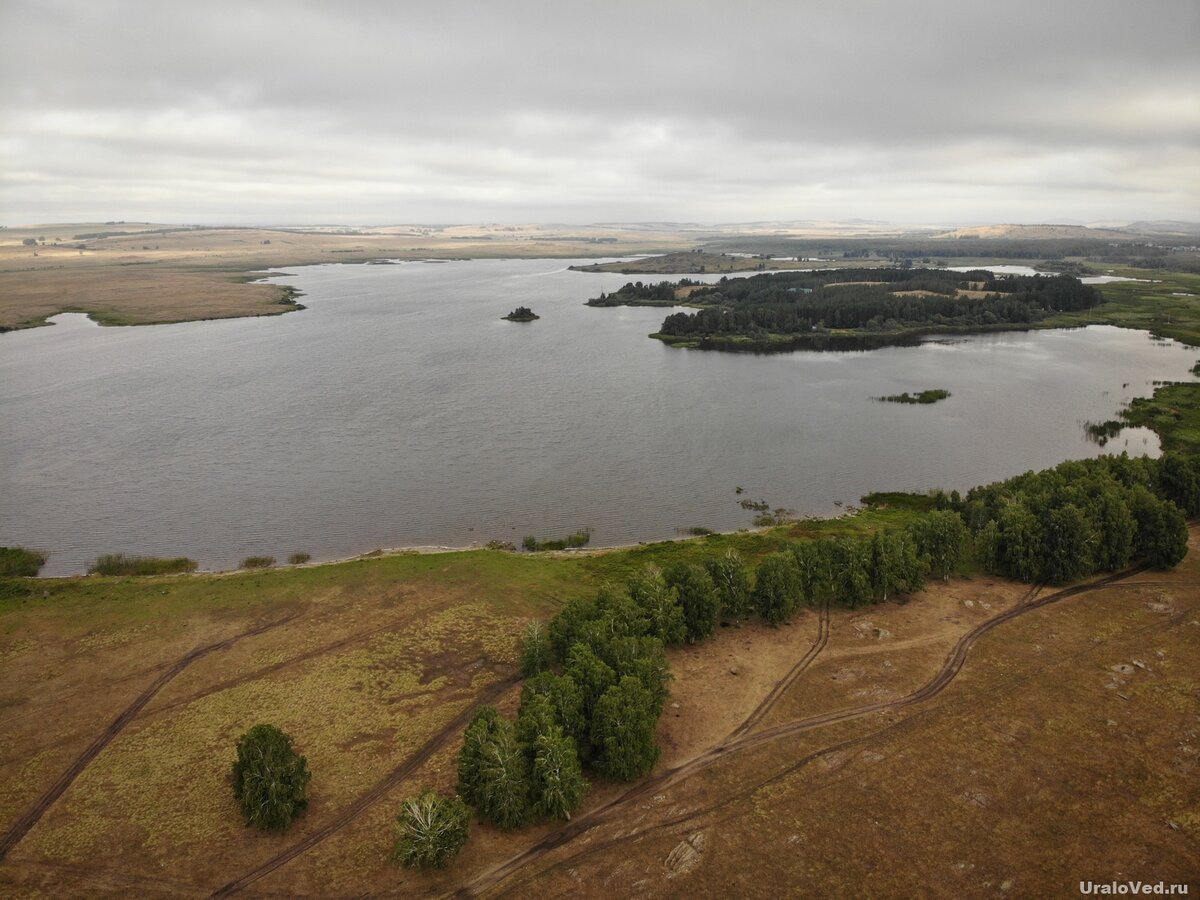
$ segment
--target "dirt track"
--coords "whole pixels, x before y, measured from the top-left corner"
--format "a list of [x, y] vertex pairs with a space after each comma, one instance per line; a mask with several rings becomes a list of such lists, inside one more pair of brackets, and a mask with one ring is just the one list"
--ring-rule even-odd
[[[573, 820], [514, 857], [482, 872], [448, 896], [471, 897], [494, 888], [520, 870], [574, 839], [604, 823], [628, 804], [679, 782], [732, 754], [782, 738], [841, 722], [924, 703], [940, 694], [960, 672], [972, 647], [985, 634], [994, 628], [1020, 616], [1068, 598], [1108, 587], [1145, 570], [1147, 566], [1139, 565], [1094, 581], [1064, 589], [1039, 597], [1041, 585], [1034, 585], [1016, 606], [981, 623], [958, 640], [937, 675], [919, 689], [893, 701], [866, 705], [805, 718], [751, 734], [744, 722], [727, 740], [696, 757], [634, 787], [598, 808]], [[868, 735], [816, 751], [797, 763], [802, 765], [818, 757], [863, 741]], [[771, 705], [761, 705], [751, 714], [759, 721]], [[627, 834], [610, 844], [621, 843], [632, 839], [636, 834]], [[783, 692], [773, 689], [770, 696], [772, 705]], [[798, 673], [794, 669], [781, 681], [792, 681]]]
[[190, 651], [165, 670], [130, 704], [118, 716], [76, 759], [72, 764], [54, 783], [11, 827], [0, 842], [0, 862], [17, 845], [48, 809], [60, 797], [91, 762], [138, 714], [162, 688], [195, 661], [215, 651], [226, 649], [244, 638], [258, 635], [292, 621], [300, 614], [294, 613], [280, 619], [257, 626], [225, 639]]

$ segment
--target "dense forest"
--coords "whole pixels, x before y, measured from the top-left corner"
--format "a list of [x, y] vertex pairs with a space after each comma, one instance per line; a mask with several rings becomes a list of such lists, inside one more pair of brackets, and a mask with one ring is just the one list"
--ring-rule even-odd
[[713, 285], [696, 285], [690, 282], [647, 284], [635, 282], [588, 302], [592, 305], [676, 305], [678, 288], [687, 288], [685, 303], [699, 308], [695, 313], [676, 312], [666, 317], [656, 337], [668, 342], [713, 349], [864, 349], [915, 340], [919, 335], [943, 331], [975, 331], [1029, 326], [1052, 314], [1096, 307], [1103, 299], [1097, 290], [1068, 275], [1002, 276], [981, 269], [965, 273], [919, 268], [865, 268], [818, 271], [765, 273], [743, 278], [723, 278]]

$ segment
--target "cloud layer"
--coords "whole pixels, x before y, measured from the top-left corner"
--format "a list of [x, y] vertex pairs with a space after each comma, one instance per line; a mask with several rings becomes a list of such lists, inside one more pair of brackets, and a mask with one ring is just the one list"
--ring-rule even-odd
[[955, 2], [628, 3], [514, 2], [222, 2], [151, 4], [110, 0], [6, 1], [0, 17], [0, 219], [7, 222], [137, 219], [196, 222], [607, 221], [656, 220], [717, 221], [866, 217], [915, 222], [1196, 218], [1200, 195], [1200, 6], [1191, 0], [969, 3]]

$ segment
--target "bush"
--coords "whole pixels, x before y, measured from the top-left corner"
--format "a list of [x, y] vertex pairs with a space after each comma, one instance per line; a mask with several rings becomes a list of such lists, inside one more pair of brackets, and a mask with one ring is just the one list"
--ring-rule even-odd
[[243, 559], [238, 566], [243, 569], [249, 569], [268, 568], [274, 566], [276, 561], [274, 557], [268, 556], [251, 556]]
[[297, 552], [288, 557], [288, 563], [291, 565], [297, 565], [306, 563], [311, 560], [311, 555], [304, 552]]
[[164, 558], [145, 556], [128, 556], [118, 553], [102, 555], [89, 567], [88, 573], [110, 576], [148, 576], [194, 572], [198, 567], [197, 562], [186, 557]]
[[237, 759], [233, 766], [233, 789], [247, 825], [253, 825], [263, 830], [284, 831], [307, 806], [306, 787], [311, 777], [305, 757], [294, 751], [291, 737], [272, 725], [260, 724], [247, 731], [237, 743]]
[[0, 577], [32, 577], [37, 575], [41, 567], [45, 565], [47, 558], [46, 554], [20, 547], [0, 547]]
[[408, 868], [442, 868], [460, 851], [468, 836], [469, 814], [466, 804], [458, 797], [445, 798], [428, 789], [418, 796], [405, 800], [397, 819], [399, 836], [393, 852], [393, 859]]

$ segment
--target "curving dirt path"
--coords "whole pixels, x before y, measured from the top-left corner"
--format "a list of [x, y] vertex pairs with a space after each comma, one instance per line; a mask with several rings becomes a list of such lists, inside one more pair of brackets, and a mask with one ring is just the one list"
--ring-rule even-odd
[[216, 651], [226, 649], [243, 639], [261, 634], [294, 620], [300, 613], [293, 613], [280, 619], [259, 625], [225, 639], [190, 651], [165, 670], [130, 704], [118, 716], [76, 759], [72, 764], [30, 808], [16, 820], [0, 841], [0, 862], [24, 838], [51, 805], [56, 802], [90, 763], [138, 714], [162, 688], [196, 660]]
[[785, 676], [777, 682], [775, 686], [742, 723], [735, 728], [725, 740], [725, 744], [747, 733], [757, 725], [780, 698], [793, 684], [827, 645], [830, 633], [830, 605], [827, 601], [819, 610], [818, 631], [817, 637], [809, 649]]
[[219, 888], [211, 894], [211, 898], [227, 897], [240, 891], [322, 842], [355, 820], [409, 776], [436, 752], [446, 746], [467, 724], [479, 705], [490, 703], [521, 680], [519, 676], [514, 676], [495, 684], [440, 731], [431, 737], [420, 749], [322, 827], [247, 873]]
[[[775, 740], [841, 722], [924, 703], [940, 694], [960, 672], [972, 647], [988, 631], [1022, 615], [1075, 596], [1104, 588], [1146, 570], [1147, 565], [1138, 565], [1093, 581], [1067, 588], [1039, 597], [1042, 585], [1034, 584], [1014, 607], [980, 623], [960, 638], [935, 676], [919, 689], [898, 699], [809, 717], [751, 734], [739, 728], [740, 736], [734, 736], [700, 755], [639, 784], [541, 839], [521, 853], [480, 873], [457, 889], [451, 896], [473, 897], [498, 885], [523, 868], [577, 837], [599, 826], [627, 804], [668, 787], [730, 755]], [[866, 737], [838, 743], [836, 749], [844, 749]], [[836, 748], [825, 748], [809, 755], [814, 758]]]

